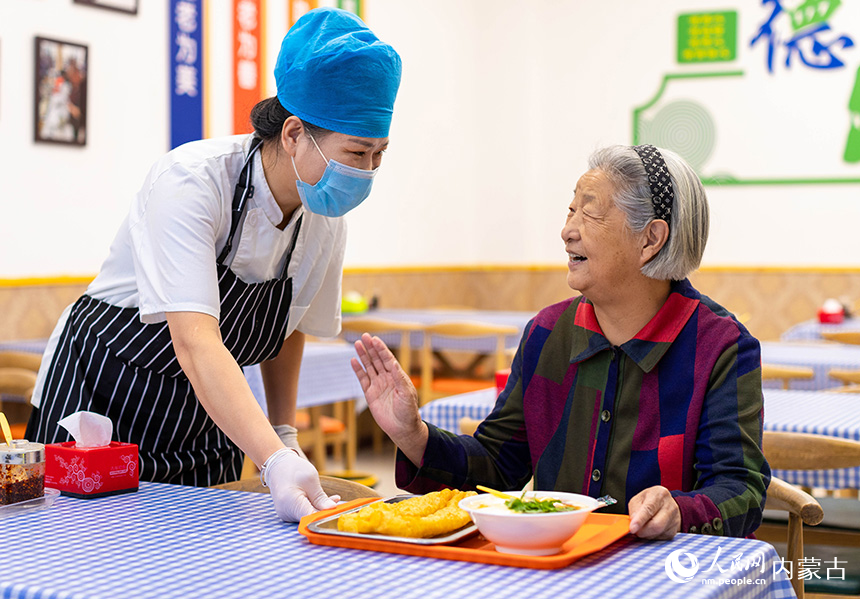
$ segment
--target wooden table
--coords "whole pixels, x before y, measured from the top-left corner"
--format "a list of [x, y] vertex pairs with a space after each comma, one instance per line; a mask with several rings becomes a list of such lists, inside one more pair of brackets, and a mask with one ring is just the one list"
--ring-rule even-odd
[[[770, 364], [809, 367], [814, 371], [814, 378], [810, 380], [797, 380], [791, 382], [791, 389], [813, 391], [842, 386], [841, 382], [828, 376], [830, 369], [860, 370], [860, 346], [831, 343], [797, 342], [761, 342], [762, 362]], [[765, 381], [764, 387], [775, 388], [781, 385], [780, 380]]]

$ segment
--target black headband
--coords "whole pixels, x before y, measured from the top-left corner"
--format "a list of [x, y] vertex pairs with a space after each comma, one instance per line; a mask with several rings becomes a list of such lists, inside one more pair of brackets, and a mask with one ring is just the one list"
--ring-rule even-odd
[[650, 188], [653, 209], [656, 217], [670, 223], [672, 208], [674, 200], [674, 190], [668, 168], [662, 155], [654, 145], [644, 144], [633, 147], [643, 163]]

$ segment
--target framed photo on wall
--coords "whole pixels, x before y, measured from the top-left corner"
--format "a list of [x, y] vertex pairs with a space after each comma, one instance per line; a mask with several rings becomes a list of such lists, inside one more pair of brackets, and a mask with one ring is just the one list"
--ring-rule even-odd
[[138, 8], [138, 0], [74, 0], [74, 3], [112, 10], [130, 14], [137, 14]]
[[58, 143], [82, 146], [86, 144], [87, 132], [87, 93], [88, 71], [88, 47], [83, 45], [40, 37], [35, 37], [35, 102], [34, 111], [35, 119], [34, 138], [36, 142]]

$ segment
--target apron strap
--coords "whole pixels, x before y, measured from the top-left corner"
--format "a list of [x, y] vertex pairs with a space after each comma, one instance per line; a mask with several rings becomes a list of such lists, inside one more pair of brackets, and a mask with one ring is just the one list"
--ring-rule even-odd
[[293, 234], [281, 275], [282, 280], [287, 276], [288, 267], [290, 263], [293, 252], [297, 243], [297, 239], [300, 231], [304, 214], [302, 213], [297, 220], [297, 222]]
[[248, 199], [254, 196], [254, 187], [251, 183], [253, 175], [253, 162], [252, 158], [255, 152], [261, 145], [263, 141], [261, 138], [255, 136], [252, 140], [248, 155], [245, 161], [237, 183], [234, 190], [231, 225], [230, 231], [225, 245], [217, 260], [217, 264], [223, 264], [226, 259], [232, 250], [232, 242]]

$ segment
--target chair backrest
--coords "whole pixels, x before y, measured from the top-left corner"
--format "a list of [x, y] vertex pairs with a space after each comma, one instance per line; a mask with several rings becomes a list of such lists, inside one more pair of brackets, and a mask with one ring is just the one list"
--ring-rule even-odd
[[42, 358], [41, 354], [17, 351], [0, 351], [0, 395], [5, 394], [19, 396], [29, 400], [35, 385]]
[[[36, 383], [37, 377], [36, 373], [29, 369], [12, 367], [0, 367], [0, 395], [10, 395], [22, 397], [29, 401]], [[0, 404], [1, 409], [3, 404]]]
[[860, 467], [860, 441], [816, 434], [768, 431], [763, 432], [763, 452], [770, 466], [775, 469], [788, 470], [821, 470]]
[[840, 343], [856, 345], [860, 345], [860, 331], [836, 331], [832, 332], [821, 332], [821, 337], [826, 340]]
[[[353, 481], [324, 475], [320, 475], [320, 483], [327, 495], [340, 495], [342, 501], [349, 501], [360, 498], [376, 498], [382, 496], [369, 487]], [[213, 486], [213, 488], [262, 493], [270, 493], [269, 488], [263, 486], [257, 477]]]
[[810, 380], [814, 378], [814, 371], [809, 367], [766, 364], [763, 363], [761, 367], [762, 379], [767, 380], [777, 379], [783, 381], [783, 389], [789, 389], [791, 379]]
[[432, 396], [433, 380], [433, 362], [432, 335], [460, 338], [475, 338], [490, 337], [495, 338], [494, 361], [494, 368], [497, 372], [510, 366], [510, 358], [509, 353], [506, 349], [506, 337], [519, 334], [519, 330], [516, 326], [468, 321], [441, 321], [424, 327], [424, 341], [421, 354], [421, 387], [419, 394], [422, 405], [426, 404]]
[[854, 370], [834, 368], [828, 371], [828, 376], [842, 382], [846, 386], [860, 384], [860, 370]]
[[6, 350], [8, 351], [0, 351], [0, 369], [5, 367], [26, 369], [37, 373], [40, 367], [42, 355], [37, 353], [16, 351]]
[[411, 369], [411, 336], [413, 332], [421, 331], [424, 327], [420, 323], [390, 320], [370, 317], [360, 317], [356, 318], [350, 318], [342, 322], [342, 330], [360, 334], [367, 332], [373, 335], [400, 333], [400, 344], [396, 353], [401, 366], [408, 375]]

